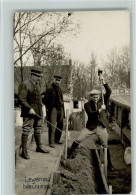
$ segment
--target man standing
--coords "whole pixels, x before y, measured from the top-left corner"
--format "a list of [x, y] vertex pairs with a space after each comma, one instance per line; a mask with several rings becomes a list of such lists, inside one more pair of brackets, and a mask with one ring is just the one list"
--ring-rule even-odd
[[33, 67], [31, 70], [31, 77], [26, 80], [19, 85], [18, 94], [19, 99], [21, 106], [21, 117], [23, 117], [22, 138], [21, 136], [22, 144], [22, 152], [21, 154], [22, 158], [27, 159], [29, 159], [30, 158], [27, 151], [27, 142], [29, 133], [33, 127], [34, 129], [34, 137], [37, 145], [36, 152], [47, 153], [49, 153], [50, 152], [42, 147], [41, 140], [42, 118], [42, 101], [39, 84], [39, 81], [43, 75], [42, 76], [42, 72], [41, 67], [36, 66], [38, 67]]
[[[100, 142], [100, 143], [104, 148], [108, 148], [108, 135], [107, 131], [108, 125], [108, 121], [106, 115], [106, 108], [108, 101], [109, 98], [111, 94], [111, 90], [108, 84], [105, 82], [101, 73], [99, 76], [99, 78], [106, 91], [102, 99], [102, 95], [100, 91], [95, 89], [91, 91], [89, 95], [90, 97], [90, 101], [86, 103], [85, 103], [84, 107], [87, 114], [88, 118], [86, 125], [87, 130], [86, 128], [83, 133], [78, 137], [77, 142], [74, 142], [70, 150], [69, 157], [73, 151], [77, 148], [78, 144], [79, 143], [86, 139], [87, 137], [92, 135], [95, 134]], [[114, 168], [111, 162], [111, 159], [109, 149], [107, 151], [108, 163], [108, 167], [110, 171], [114, 171]]]
[[62, 91], [60, 87], [60, 84], [62, 80], [62, 78], [60, 75], [56, 75], [55, 74], [53, 83], [50, 88], [48, 88], [44, 94], [43, 101], [43, 103], [46, 107], [47, 115], [48, 125], [49, 145], [50, 147], [55, 148], [55, 147], [54, 143], [61, 144], [62, 144], [60, 141], [61, 136], [63, 127], [64, 109], [64, 104]]

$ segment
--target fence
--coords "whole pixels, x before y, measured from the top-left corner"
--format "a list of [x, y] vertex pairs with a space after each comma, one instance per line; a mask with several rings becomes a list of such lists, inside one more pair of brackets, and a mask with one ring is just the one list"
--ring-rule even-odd
[[129, 105], [128, 104], [124, 104], [123, 102], [115, 100], [116, 99], [111, 98], [109, 101], [109, 111], [111, 122], [115, 121], [116, 125], [116, 126], [115, 130], [118, 135], [120, 136], [122, 144], [127, 147], [131, 145], [131, 110]]

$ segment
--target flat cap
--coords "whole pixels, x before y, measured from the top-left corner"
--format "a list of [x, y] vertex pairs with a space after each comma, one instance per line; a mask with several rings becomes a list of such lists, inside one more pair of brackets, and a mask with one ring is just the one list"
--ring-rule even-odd
[[54, 78], [62, 79], [62, 76], [58, 74], [54, 75]]
[[89, 92], [89, 95], [97, 95], [101, 94], [100, 90], [93, 89], [93, 90]]
[[34, 66], [31, 70], [31, 74], [37, 75], [37, 76], [41, 77], [45, 76], [42, 74], [42, 68], [39, 66]]

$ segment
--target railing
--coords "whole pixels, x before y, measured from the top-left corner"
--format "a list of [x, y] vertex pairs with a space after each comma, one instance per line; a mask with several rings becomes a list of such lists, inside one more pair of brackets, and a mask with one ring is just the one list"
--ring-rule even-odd
[[[112, 122], [114, 121], [116, 123], [116, 127], [115, 129], [116, 133], [120, 136], [121, 142], [122, 142], [124, 146], [130, 146], [131, 144], [131, 140], [130, 136], [131, 132], [131, 110], [129, 102], [121, 101], [121, 98], [119, 102], [118, 99], [117, 99], [113, 97], [115, 96], [111, 97], [109, 101], [109, 105], [108, 109], [111, 121]], [[125, 100], [125, 96], [124, 94], [124, 98]]]

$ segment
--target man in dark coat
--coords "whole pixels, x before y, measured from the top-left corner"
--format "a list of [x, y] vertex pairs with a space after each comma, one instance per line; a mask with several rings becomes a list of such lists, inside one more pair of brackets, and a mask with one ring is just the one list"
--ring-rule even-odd
[[[108, 125], [108, 121], [106, 115], [106, 108], [108, 101], [109, 98], [111, 94], [111, 90], [108, 84], [106, 83], [105, 82], [101, 74], [99, 77], [99, 78], [102, 83], [104, 87], [106, 92], [104, 96], [104, 105], [103, 103], [101, 95], [101, 92], [98, 90], [92, 90], [89, 95], [90, 95], [90, 101], [86, 103], [85, 103], [84, 107], [87, 114], [88, 118], [86, 126], [87, 129], [84, 130], [83, 134], [82, 134], [78, 137], [77, 142], [74, 142], [71, 148], [69, 155], [70, 156], [74, 149], [77, 148], [78, 144], [79, 143], [80, 143], [87, 138], [87, 137], [95, 134], [103, 147], [104, 148], [108, 148], [108, 135], [107, 131]], [[109, 149], [107, 150], [108, 158], [108, 166], [109, 170], [114, 171], [114, 167], [112, 166]]]
[[21, 154], [22, 158], [27, 159], [29, 159], [30, 158], [27, 151], [27, 142], [29, 133], [33, 127], [34, 129], [34, 137], [37, 145], [36, 152], [47, 153], [49, 153], [50, 152], [42, 147], [41, 140], [42, 118], [43, 113], [42, 112], [42, 101], [39, 84], [39, 81], [43, 75], [42, 76], [42, 72], [41, 67], [33, 67], [31, 70], [31, 77], [26, 80], [19, 85], [18, 94], [19, 99], [21, 106], [21, 117], [23, 117], [22, 138], [21, 136], [22, 144], [22, 152]]
[[[106, 128], [108, 128], [108, 121], [106, 115], [106, 107], [104, 104], [103, 106], [102, 99], [100, 97], [100, 91], [96, 90], [92, 90], [89, 95], [90, 95], [90, 101], [85, 104], [84, 107], [87, 114], [88, 118], [86, 126], [86, 128], [90, 130], [90, 131], [94, 131], [95, 133], [98, 137], [100, 141], [102, 146], [107, 149], [108, 135]], [[106, 92], [104, 96], [104, 101], [106, 104], [107, 105], [107, 102], [110, 96], [111, 92], [111, 91], [110, 87], [105, 82], [104, 87], [106, 91]]]
[[60, 85], [62, 78], [60, 75], [56, 75], [55, 74], [53, 83], [50, 88], [48, 88], [44, 94], [43, 101], [43, 103], [46, 107], [47, 116], [48, 124], [49, 145], [50, 147], [55, 148], [55, 143], [60, 144], [61, 144], [60, 140], [62, 132], [63, 127], [64, 109], [64, 104], [62, 91], [60, 87]]

